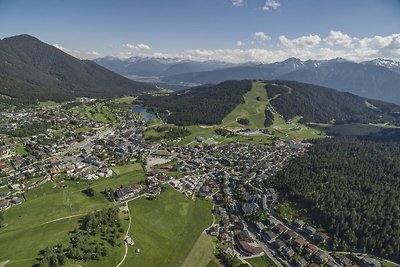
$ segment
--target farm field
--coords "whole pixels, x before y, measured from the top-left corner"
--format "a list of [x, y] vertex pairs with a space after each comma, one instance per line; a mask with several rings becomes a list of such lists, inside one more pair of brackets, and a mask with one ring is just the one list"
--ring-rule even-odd
[[[66, 188], [62, 188], [54, 183], [50, 182], [29, 191], [25, 195], [26, 201], [22, 204], [5, 211], [5, 221], [9, 226], [5, 228], [0, 228], [0, 262], [11, 260], [6, 266], [30, 266], [34, 263], [39, 251], [48, 245], [50, 246], [67, 239], [67, 233], [78, 225], [78, 219], [90, 212], [104, 208], [114, 206], [101, 192], [107, 188], [115, 188], [121, 185], [125, 186], [134, 183], [139, 180], [144, 179], [145, 175], [137, 166], [133, 166], [135, 170], [119, 175], [115, 175], [109, 178], [103, 178], [97, 181], [65, 182]], [[95, 192], [95, 197], [87, 197], [82, 191], [90, 186]], [[118, 248], [119, 254], [122, 258], [122, 248]], [[11, 246], [13, 250], [6, 249]], [[104, 261], [110, 260], [104, 257]], [[50, 243], [46, 240], [51, 240]]]
[[[157, 200], [149, 200], [142, 198], [129, 202], [129, 206], [132, 218], [132, 224], [130, 234], [136, 244], [129, 247], [127, 258], [122, 266], [156, 266], [180, 266], [184, 262], [204, 230], [212, 223], [211, 208], [211, 203], [200, 199], [190, 200], [170, 187], [163, 191]], [[140, 249], [140, 253], [135, 252], [136, 249]]]

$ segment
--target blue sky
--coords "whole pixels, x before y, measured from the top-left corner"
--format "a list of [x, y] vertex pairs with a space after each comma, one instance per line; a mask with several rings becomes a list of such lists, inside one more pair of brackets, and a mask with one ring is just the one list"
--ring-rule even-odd
[[162, 56], [175, 56], [199, 60], [216, 59], [236, 62], [247, 61], [264, 61], [271, 62], [292, 56], [308, 59], [343, 57], [358, 61], [378, 57], [400, 60], [400, 0], [140, 0], [37, 0], [0, 0], [0, 38], [26, 33], [32, 35], [73, 55], [82, 58], [91, 58], [110, 55], [122, 57], [137, 55]]

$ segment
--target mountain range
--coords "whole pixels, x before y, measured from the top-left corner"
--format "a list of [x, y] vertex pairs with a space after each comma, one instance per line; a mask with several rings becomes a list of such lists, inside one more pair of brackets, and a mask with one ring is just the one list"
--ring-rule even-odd
[[311, 60], [303, 61], [297, 58], [290, 58], [284, 61], [267, 64], [258, 63], [235, 64], [218, 61], [199, 62], [173, 59], [133, 57], [125, 60], [108, 57], [94, 60], [99, 64], [122, 75], [155, 76], [159, 77], [156, 84], [174, 89], [177, 85], [188, 88], [194, 85], [209, 84], [217, 84], [226, 80], [260, 79], [265, 80], [277, 79], [282, 80], [292, 80], [319, 85], [359, 95], [364, 97], [388, 101], [400, 104], [400, 62], [381, 58], [358, 63], [339, 58], [328, 60]]
[[18, 103], [22, 102], [33, 103], [39, 100], [50, 100], [61, 101], [73, 99], [78, 96], [97, 97], [109, 97], [128, 94], [137, 94], [157, 89], [152, 85], [133, 81], [98, 65], [92, 61], [86, 60], [80, 60], [71, 56], [52, 46], [41, 41], [34, 37], [27, 35], [20, 35], [0, 40], [0, 100], [13, 103]]
[[219, 61], [207, 61], [201, 62], [199, 61], [185, 60], [177, 58], [167, 58], [145, 57], [136, 56], [126, 59], [122, 59], [115, 57], [107, 56], [109, 57], [100, 58], [93, 60], [98, 64], [113, 71], [122, 75], [151, 77], [152, 76], [169, 76], [192, 72], [211, 71], [235, 66], [235, 64]]

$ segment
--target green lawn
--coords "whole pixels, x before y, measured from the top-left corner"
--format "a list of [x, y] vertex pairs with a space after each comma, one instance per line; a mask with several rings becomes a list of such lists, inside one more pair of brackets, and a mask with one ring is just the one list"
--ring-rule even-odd
[[[254, 82], [251, 90], [243, 95], [245, 103], [240, 104], [231, 112], [224, 118], [222, 123], [222, 127], [228, 128], [232, 127], [245, 128], [251, 128], [255, 129], [264, 128], [265, 114], [265, 108], [268, 101], [266, 90], [263, 82]], [[245, 118], [249, 120], [249, 126], [243, 126], [236, 121], [240, 118]]]
[[89, 119], [93, 121], [101, 123], [105, 123], [116, 124], [118, 121], [117, 117], [115, 116], [110, 107], [101, 103], [91, 106], [82, 106], [74, 109], [74, 112], [79, 113], [83, 116], [85, 116]]
[[18, 143], [15, 147], [15, 151], [17, 155], [21, 156], [25, 156], [29, 154], [28, 152], [22, 144]]
[[[139, 266], [143, 267], [150, 266], [181, 266], [189, 254], [204, 229], [208, 227], [212, 222], [211, 209], [211, 203], [200, 199], [190, 200], [170, 187], [160, 195], [157, 200], [148, 200], [144, 198], [140, 198], [129, 203], [129, 206], [133, 220], [130, 234], [135, 242], [135, 246], [129, 247], [128, 256], [123, 266]], [[140, 249], [140, 254], [134, 251], [138, 248]]]
[[56, 106], [60, 105], [61, 104], [53, 101], [46, 101], [44, 102], [38, 102], [38, 107], [43, 108], [47, 107]]
[[264, 256], [248, 259], [245, 260], [253, 267], [276, 267], [276, 265], [268, 256], [264, 255]]
[[125, 97], [115, 98], [113, 101], [114, 103], [119, 104], [132, 104], [133, 102], [136, 98], [137, 97], [131, 96], [127, 96]]
[[[106, 188], [115, 188], [121, 185], [128, 185], [145, 178], [144, 172], [138, 169], [134, 172], [130, 172], [108, 178], [102, 178], [97, 181], [66, 182], [67, 188], [62, 188], [52, 183], [48, 183], [39, 187], [29, 191], [25, 194], [27, 201], [20, 205], [7, 210], [5, 214], [5, 222], [10, 225], [5, 228], [0, 228], [0, 262], [10, 260], [10, 263], [6, 266], [31, 266], [40, 249], [48, 245], [52, 245], [68, 238], [67, 233], [76, 226], [79, 215], [86, 215], [88, 212], [115, 205], [109, 201], [100, 193]], [[81, 192], [89, 186], [95, 190], [95, 196], [91, 198]], [[118, 248], [113, 253], [122, 256], [114, 261], [122, 259], [123, 248]], [[102, 259], [96, 266], [108, 266]], [[62, 219], [69, 216], [77, 216], [70, 219]], [[104, 261], [107, 262], [111, 259], [105, 258]]]
[[129, 164], [118, 166], [113, 167], [112, 169], [115, 174], [119, 175], [127, 173], [134, 171], [141, 171], [142, 169], [142, 167], [140, 163], [135, 163], [133, 164]]

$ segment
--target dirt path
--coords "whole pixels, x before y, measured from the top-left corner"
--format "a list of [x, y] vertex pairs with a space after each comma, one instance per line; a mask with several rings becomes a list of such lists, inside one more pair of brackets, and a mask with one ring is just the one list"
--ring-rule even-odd
[[[75, 214], [77, 215], [73, 215], [60, 218], [49, 221], [46, 222], [41, 224], [40, 226], [51, 223], [62, 220], [71, 218], [78, 217], [86, 215], [87, 214]], [[0, 267], [2, 267], [1, 264]]]
[[[129, 200], [127, 203], [126, 201], [126, 206], [128, 207], [129, 223], [124, 239], [125, 240], [126, 238], [129, 234], [130, 229], [132, 220], [131, 215], [128, 204]], [[128, 250], [128, 245], [124, 240], [125, 248], [125, 250], [123, 258], [120, 262], [116, 267], [120, 267], [124, 262], [127, 256]]]
[[9, 260], [1, 262], [0, 263], [0, 267], [5, 267], [6, 265], [9, 261]]

